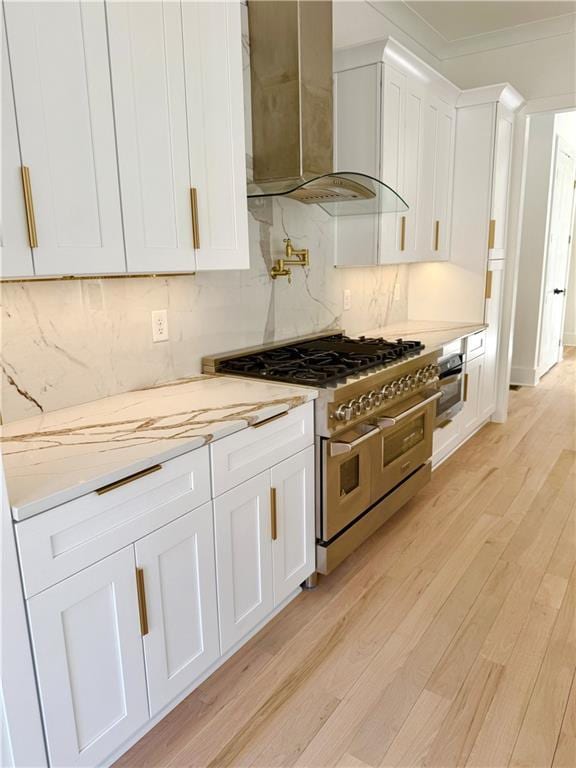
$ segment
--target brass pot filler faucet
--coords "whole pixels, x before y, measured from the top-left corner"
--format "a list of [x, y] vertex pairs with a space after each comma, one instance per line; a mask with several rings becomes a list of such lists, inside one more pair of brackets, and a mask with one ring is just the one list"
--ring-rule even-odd
[[288, 282], [291, 283], [291, 270], [287, 265], [305, 267], [309, 266], [309, 249], [297, 249], [293, 248], [290, 238], [288, 238], [283, 241], [286, 245], [285, 252], [285, 258], [277, 259], [270, 271], [270, 275], [274, 280], [278, 277], [288, 277]]

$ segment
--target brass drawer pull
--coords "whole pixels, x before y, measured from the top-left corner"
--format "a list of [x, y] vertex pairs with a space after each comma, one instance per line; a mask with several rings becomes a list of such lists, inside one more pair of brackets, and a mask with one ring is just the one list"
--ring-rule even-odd
[[136, 568], [136, 577], [138, 601], [141, 635], [144, 636], [149, 633], [146, 600], [144, 577], [144, 570], [141, 568]]
[[488, 270], [486, 274], [485, 299], [489, 299], [492, 298], [492, 288], [493, 274], [491, 270]]
[[400, 251], [404, 251], [405, 249], [406, 224], [406, 216], [402, 216], [401, 219], [400, 242]]
[[464, 374], [463, 385], [463, 402], [467, 402], [468, 398], [468, 394], [469, 374], [467, 373]]
[[161, 470], [162, 466], [157, 464], [116, 481], [101, 487], [96, 490], [97, 495], [102, 495], [123, 486], [141, 478]]
[[435, 224], [434, 246], [434, 251], [438, 251], [439, 249], [439, 239], [440, 221], [436, 219]]
[[287, 415], [289, 411], [287, 410], [280, 413], [264, 419], [255, 423], [251, 425], [254, 428], [258, 428], [268, 424], [281, 418]]
[[277, 493], [276, 488], [272, 487], [270, 489], [270, 498], [271, 520], [271, 536], [272, 540], [277, 540]]
[[496, 220], [491, 218], [489, 226], [488, 249], [494, 249], [495, 245]]
[[198, 203], [197, 189], [193, 186], [190, 190], [191, 202], [193, 247], [196, 250], [200, 248], [200, 235], [199, 226]]
[[34, 207], [29, 168], [26, 166], [22, 166], [21, 171], [24, 199], [29, 244], [31, 248], [38, 248], [38, 243]]

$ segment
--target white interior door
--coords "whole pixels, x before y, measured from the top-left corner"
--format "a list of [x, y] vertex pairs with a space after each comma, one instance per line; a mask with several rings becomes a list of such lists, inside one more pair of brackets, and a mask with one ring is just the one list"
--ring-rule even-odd
[[548, 234], [540, 340], [538, 374], [542, 375], [561, 359], [563, 322], [567, 284], [574, 201], [574, 183], [576, 176], [576, 154], [561, 137], [557, 137], [556, 142], [549, 216]]
[[133, 547], [130, 546], [31, 598], [28, 603], [33, 648], [51, 766], [89, 767], [104, 764], [107, 758], [148, 719], [148, 711], [143, 654], [140, 630]]
[[125, 259], [120, 204], [104, 2], [66, 2], [8, 2], [4, 4], [22, 161], [29, 169], [38, 243], [34, 251], [35, 275], [124, 273]]
[[149, 631], [143, 636], [151, 717], [156, 714], [214, 663], [219, 656], [219, 646], [212, 510], [212, 504], [208, 503], [141, 539], [135, 544], [137, 566], [143, 570]]

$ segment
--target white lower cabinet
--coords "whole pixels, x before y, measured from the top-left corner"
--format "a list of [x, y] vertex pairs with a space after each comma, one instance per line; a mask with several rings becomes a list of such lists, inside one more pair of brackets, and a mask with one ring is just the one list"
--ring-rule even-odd
[[484, 354], [466, 362], [465, 381], [465, 400], [463, 409], [461, 415], [461, 427], [464, 435], [468, 435], [478, 427], [481, 422], [480, 403], [480, 396], [483, 379], [484, 359]]
[[314, 492], [314, 446], [310, 447], [227, 492], [214, 501], [216, 554], [221, 647], [223, 654], [236, 644], [297, 588], [315, 569]]
[[272, 572], [271, 507], [270, 472], [266, 471], [217, 498], [214, 502], [216, 558], [221, 649], [224, 654], [253, 628], [259, 624], [274, 607]]
[[305, 450], [273, 467], [271, 471], [271, 484], [276, 497], [276, 537], [272, 543], [274, 600], [276, 606], [290, 595], [315, 569], [315, 528], [314, 505], [314, 446]]
[[500, 318], [503, 293], [503, 283], [505, 260], [489, 260], [487, 270], [487, 287], [485, 305], [485, 322], [487, 323], [485, 347], [485, 361], [480, 396], [480, 412], [482, 420], [490, 418], [494, 412], [496, 407], [497, 390], [496, 386], [497, 382]]
[[148, 632], [143, 636], [150, 714], [154, 716], [212, 665], [220, 656], [213, 543], [212, 503], [208, 503], [138, 541], [135, 546], [137, 567], [141, 569], [146, 603]]
[[148, 712], [143, 652], [141, 639], [133, 546], [130, 546], [106, 558], [30, 599], [28, 605], [31, 633], [50, 763], [54, 766], [95, 766], [100, 764], [148, 720]]

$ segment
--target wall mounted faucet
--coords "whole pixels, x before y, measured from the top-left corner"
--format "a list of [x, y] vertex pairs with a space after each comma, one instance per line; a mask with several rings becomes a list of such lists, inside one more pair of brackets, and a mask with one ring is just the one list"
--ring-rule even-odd
[[289, 266], [298, 266], [305, 267], [309, 266], [309, 249], [297, 249], [293, 248], [290, 238], [288, 238], [283, 241], [286, 245], [285, 250], [285, 257], [281, 259], [276, 260], [270, 271], [272, 279], [279, 277], [288, 277], [288, 282], [291, 283], [292, 272]]

